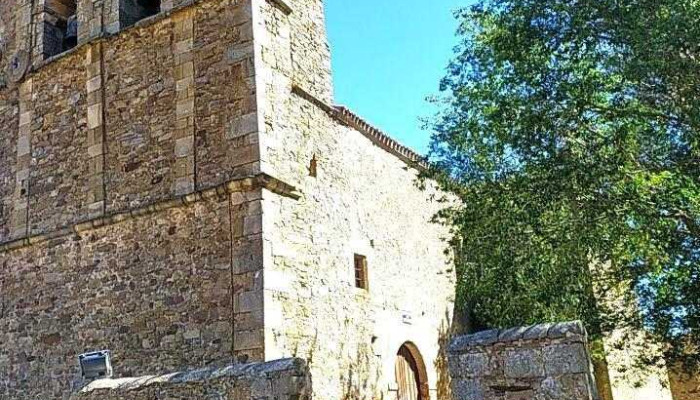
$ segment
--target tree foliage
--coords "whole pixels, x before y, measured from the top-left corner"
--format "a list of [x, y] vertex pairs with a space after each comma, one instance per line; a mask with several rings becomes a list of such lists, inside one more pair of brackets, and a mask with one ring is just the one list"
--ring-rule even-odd
[[[434, 120], [429, 176], [460, 197], [462, 203], [439, 214], [453, 229], [458, 250], [459, 304], [470, 313], [475, 327], [499, 327], [582, 318], [593, 335], [621, 327], [644, 328], [663, 344], [666, 360], [696, 362], [700, 340], [700, 71], [700, 0], [483, 0], [475, 6], [458, 12], [460, 44], [441, 86], [445, 94], [440, 100], [444, 111]], [[605, 295], [621, 288], [626, 298], [602, 301]]]

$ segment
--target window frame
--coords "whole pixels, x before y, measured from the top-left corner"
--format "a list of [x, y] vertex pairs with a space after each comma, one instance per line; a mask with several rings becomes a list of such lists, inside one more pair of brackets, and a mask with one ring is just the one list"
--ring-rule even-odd
[[359, 289], [369, 291], [369, 279], [368, 264], [367, 257], [363, 255], [355, 253], [353, 258], [354, 262], [354, 286]]

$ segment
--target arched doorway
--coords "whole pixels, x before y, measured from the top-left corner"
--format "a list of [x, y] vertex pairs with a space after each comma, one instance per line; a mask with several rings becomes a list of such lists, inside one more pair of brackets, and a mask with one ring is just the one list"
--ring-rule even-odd
[[397, 400], [429, 400], [429, 387], [427, 379], [427, 374], [424, 362], [420, 353], [415, 345], [411, 343], [406, 343], [398, 350], [395, 366], [395, 371], [398, 388]]

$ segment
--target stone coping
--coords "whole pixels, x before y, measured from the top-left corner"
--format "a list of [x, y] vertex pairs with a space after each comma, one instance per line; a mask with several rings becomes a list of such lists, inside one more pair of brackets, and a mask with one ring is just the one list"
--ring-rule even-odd
[[501, 343], [510, 343], [520, 341], [531, 341], [549, 339], [569, 339], [573, 341], [585, 342], [587, 334], [582, 322], [580, 321], [573, 321], [571, 322], [542, 324], [530, 326], [499, 330], [499, 329], [483, 331], [478, 333], [457, 337], [451, 343], [448, 350], [451, 353], [458, 353], [467, 351], [475, 347], [486, 347], [495, 345]]
[[403, 145], [384, 132], [372, 125], [344, 106], [335, 106], [336, 117], [345, 124], [357, 130], [370, 138], [374, 143], [407, 162], [415, 164], [422, 162], [423, 157], [408, 147]]
[[297, 200], [301, 197], [294, 187], [266, 174], [258, 174], [258, 175], [232, 180], [223, 184], [207, 189], [142, 206], [137, 208], [88, 219], [63, 228], [59, 228], [49, 233], [34, 235], [6, 242], [0, 244], [0, 254], [13, 250], [73, 234], [78, 234], [82, 232], [152, 214], [166, 210], [196, 203], [205, 200], [225, 196], [232, 193], [245, 192], [260, 189], [266, 189], [274, 193]]
[[258, 377], [266, 375], [273, 375], [286, 371], [292, 371], [295, 376], [305, 376], [307, 372], [307, 365], [304, 360], [296, 358], [288, 358], [261, 363], [235, 364], [220, 368], [208, 368], [167, 374], [156, 376], [146, 376], [130, 378], [106, 379], [93, 381], [79, 391], [79, 396], [101, 390], [132, 391], [158, 385], [174, 385], [208, 381], [225, 378]]

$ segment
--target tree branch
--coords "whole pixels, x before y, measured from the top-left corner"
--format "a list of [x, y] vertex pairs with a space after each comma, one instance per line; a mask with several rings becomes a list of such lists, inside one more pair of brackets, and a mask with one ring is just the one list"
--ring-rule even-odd
[[700, 224], [691, 216], [686, 212], [682, 210], [673, 210], [670, 217], [681, 221], [685, 226], [688, 230], [690, 234], [696, 237], [700, 237]]

